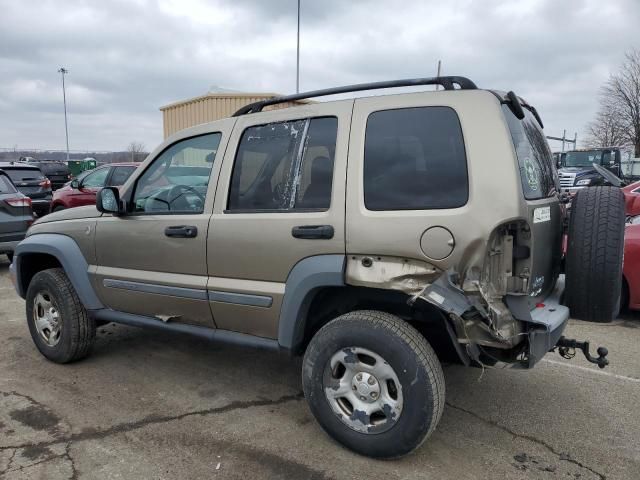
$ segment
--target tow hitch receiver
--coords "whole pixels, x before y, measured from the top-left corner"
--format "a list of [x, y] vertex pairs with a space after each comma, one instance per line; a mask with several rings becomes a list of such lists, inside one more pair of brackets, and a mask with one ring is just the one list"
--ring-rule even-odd
[[597, 350], [598, 358], [592, 356], [589, 351], [590, 345], [588, 341], [582, 342], [561, 336], [556, 345], [558, 352], [563, 358], [572, 359], [576, 354], [575, 350], [580, 349], [583, 353], [586, 359], [590, 362], [598, 365], [598, 367], [602, 369], [609, 364], [607, 357], [608, 353], [608, 349], [604, 347], [598, 347]]

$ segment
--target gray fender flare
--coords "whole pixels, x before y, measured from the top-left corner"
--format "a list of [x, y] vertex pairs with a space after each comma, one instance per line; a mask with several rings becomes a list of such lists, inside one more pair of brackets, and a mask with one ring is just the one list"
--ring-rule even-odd
[[279, 319], [278, 342], [280, 347], [293, 352], [303, 343], [307, 315], [310, 305], [317, 290], [326, 287], [339, 287], [344, 286], [345, 255], [319, 255], [306, 258], [297, 263], [290, 272], [286, 281], [284, 295]]
[[58, 260], [72, 284], [81, 302], [87, 310], [96, 310], [104, 307], [96, 295], [90, 281], [88, 271], [89, 266], [76, 242], [70, 237], [60, 234], [34, 234], [19, 243], [14, 252], [14, 259], [16, 279], [16, 289], [22, 298], [26, 298], [26, 290], [21, 279], [22, 270], [21, 265], [22, 259], [30, 253], [49, 254]]

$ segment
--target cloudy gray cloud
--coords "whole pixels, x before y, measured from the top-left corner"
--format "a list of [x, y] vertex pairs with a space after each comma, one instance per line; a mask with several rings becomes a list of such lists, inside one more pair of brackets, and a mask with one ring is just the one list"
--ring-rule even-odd
[[[293, 92], [295, 85], [295, 42], [296, 0], [101, 0], [66, 0], [30, 2], [0, 0], [0, 147], [64, 148], [60, 78], [56, 70], [61, 64], [69, 69], [68, 84], [70, 144], [72, 149], [122, 150], [132, 140], [143, 141], [150, 149], [162, 139], [160, 105], [205, 93], [211, 85], [247, 91]], [[596, 110], [598, 88], [618, 65], [627, 49], [640, 46], [640, 3], [636, 0], [545, 0], [503, 1], [494, 0], [414, 1], [395, 2], [378, 0], [302, 0], [301, 89], [314, 89], [349, 83], [433, 75], [438, 58], [443, 60], [443, 73], [467, 75], [482, 87], [512, 89], [535, 105], [544, 117], [547, 134], [579, 133]]]

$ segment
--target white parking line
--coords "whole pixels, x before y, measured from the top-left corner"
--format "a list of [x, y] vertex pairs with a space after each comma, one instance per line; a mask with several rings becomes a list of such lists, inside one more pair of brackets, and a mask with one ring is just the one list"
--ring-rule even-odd
[[546, 359], [542, 359], [541, 362], [550, 363], [548, 364], [558, 365], [570, 368], [586, 371], [594, 374], [607, 376], [618, 379], [632, 382], [636, 383], [640, 383], [640, 379], [612, 373], [602, 370], [597, 370], [579, 365], [568, 364], [568, 363]]

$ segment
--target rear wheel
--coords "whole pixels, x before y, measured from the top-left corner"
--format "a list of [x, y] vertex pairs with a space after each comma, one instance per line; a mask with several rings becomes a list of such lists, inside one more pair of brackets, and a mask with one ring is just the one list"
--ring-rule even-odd
[[620, 296], [622, 289], [622, 262], [624, 243], [624, 195], [618, 187], [589, 187], [579, 190], [572, 203], [569, 226], [566, 265], [566, 303], [573, 318], [597, 322], [611, 322], [617, 315], [620, 308]]
[[81, 359], [88, 355], [93, 344], [96, 328], [94, 320], [89, 316], [80, 301], [70, 281], [62, 269], [55, 268], [38, 272], [31, 281], [28, 288], [26, 298], [26, 314], [30, 333], [37, 348], [46, 358], [57, 363], [66, 363]]
[[356, 311], [341, 316], [327, 324], [314, 336], [305, 353], [303, 365], [303, 387], [310, 409], [324, 430], [336, 440], [357, 453], [378, 458], [392, 458], [407, 454], [419, 447], [434, 430], [444, 410], [445, 385], [442, 369], [434, 351], [423, 336], [411, 326], [396, 316], [380, 311]]
[[52, 211], [55, 212], [56, 212], [60, 211], [65, 210], [65, 207], [61, 205], [58, 205], [54, 207]]

